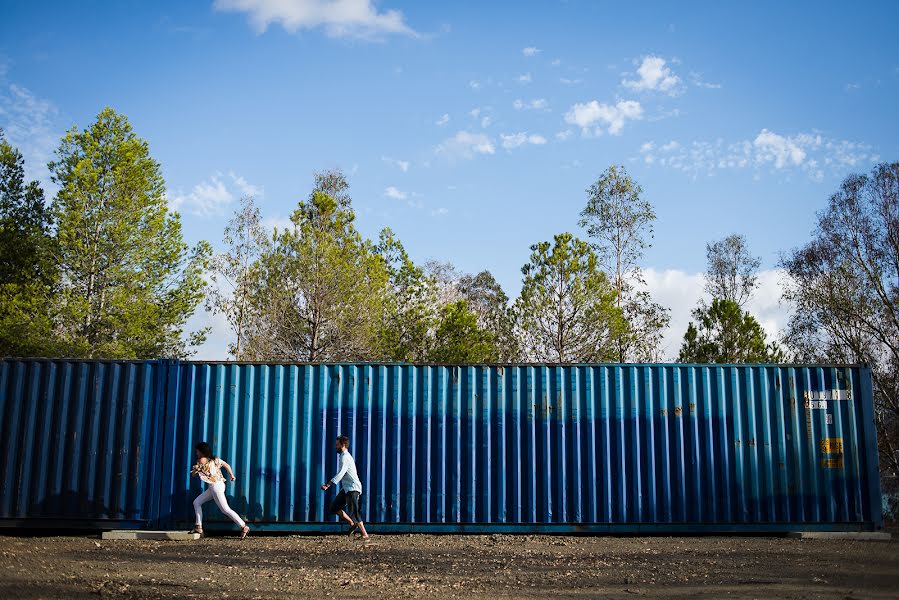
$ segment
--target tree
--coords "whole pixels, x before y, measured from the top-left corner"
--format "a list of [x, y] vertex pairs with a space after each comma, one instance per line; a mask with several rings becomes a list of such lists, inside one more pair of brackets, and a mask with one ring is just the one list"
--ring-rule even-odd
[[697, 323], [690, 322], [677, 361], [691, 363], [774, 363], [783, 361], [783, 354], [775, 343], [767, 344], [765, 332], [756, 319], [747, 312], [742, 311], [738, 304], [732, 300], [715, 298], [710, 305], [697, 307], [693, 312], [693, 317]]
[[750, 298], [757, 284], [757, 272], [761, 262], [760, 258], [751, 256], [746, 239], [741, 235], [733, 234], [723, 239], [707, 245], [707, 256], [708, 264], [705, 289], [712, 297], [732, 301], [742, 308]]
[[247, 341], [247, 356], [260, 359], [316, 362], [364, 360], [377, 352], [383, 302], [383, 291], [387, 284], [388, 274], [383, 259], [376, 254], [372, 245], [361, 237], [354, 227], [355, 216], [348, 200], [342, 204], [325, 192], [316, 190], [308, 201], [301, 202], [290, 218], [294, 226], [277, 234], [270, 249], [259, 259], [259, 279], [253, 295], [254, 324]]
[[44, 193], [37, 181], [26, 183], [22, 154], [8, 143], [0, 129], [0, 348], [3, 355], [24, 357], [55, 354], [52, 336], [51, 306], [57, 275], [53, 257], [52, 217], [44, 201]]
[[786, 255], [780, 263], [786, 272], [784, 299], [792, 304], [793, 310], [784, 339], [796, 360], [838, 363], [865, 363], [872, 366], [876, 420], [882, 469], [899, 476], [899, 311], [899, 162], [878, 164], [869, 175], [849, 175], [830, 199], [826, 208], [818, 214], [817, 223], [810, 242]]
[[126, 117], [108, 107], [100, 112], [95, 122], [83, 132], [74, 127], [62, 139], [50, 167], [53, 180], [60, 188], [51, 207], [57, 226], [57, 244], [61, 271], [57, 328], [66, 353], [73, 356], [129, 358], [186, 357], [190, 347], [202, 342], [203, 332], [194, 333], [185, 341], [185, 324], [203, 298], [205, 285], [202, 275], [212, 249], [203, 241], [190, 250], [183, 240], [179, 215], [169, 212], [160, 165], [150, 156], [148, 144], [136, 135]]
[[637, 361], [649, 361], [658, 359], [662, 334], [670, 319], [667, 309], [652, 301], [650, 294], [641, 288], [645, 284], [639, 264], [653, 237], [653, 224], [656, 217], [652, 204], [642, 198], [643, 189], [627, 173], [624, 167], [613, 165], [606, 170], [588, 190], [588, 203], [580, 215], [579, 223], [595, 241], [594, 246], [600, 260], [612, 276], [612, 284], [616, 292], [616, 305], [624, 317], [627, 327], [622, 329], [614, 341], [618, 362]]
[[435, 293], [435, 299], [437, 303], [437, 308], [450, 304], [462, 298], [459, 289], [459, 282], [462, 275], [454, 265], [448, 261], [430, 260], [424, 264], [424, 271], [432, 283]]
[[388, 277], [382, 324], [380, 330], [380, 346], [379, 357], [385, 360], [411, 362], [424, 361], [428, 354], [431, 341], [429, 336], [435, 322], [436, 292], [433, 282], [422, 269], [414, 264], [401, 243], [390, 229], [381, 230], [376, 252], [382, 259], [387, 269]]
[[459, 278], [459, 292], [470, 310], [476, 314], [478, 327], [490, 333], [496, 352], [496, 360], [503, 362], [516, 362], [519, 356], [519, 345], [514, 330], [514, 316], [507, 296], [500, 285], [489, 271], [483, 271], [475, 275], [465, 274]]
[[567, 233], [555, 235], [553, 243], [543, 242], [533, 245], [530, 262], [521, 269], [524, 276], [521, 294], [515, 305], [515, 313], [526, 359], [541, 362], [599, 362], [616, 360], [618, 353], [613, 343], [625, 327], [620, 309], [616, 305], [616, 293], [599, 266], [597, 257], [587, 243]]
[[458, 300], [442, 307], [439, 324], [435, 333], [434, 346], [429, 355], [429, 361], [445, 364], [486, 363], [497, 361], [497, 353], [493, 335], [479, 326], [477, 314], [469, 309], [466, 300]]
[[344, 173], [339, 169], [330, 169], [313, 173], [314, 185], [313, 190], [310, 195], [310, 202], [316, 193], [323, 193], [331, 197], [337, 204], [340, 210], [351, 210], [352, 201], [349, 192], [349, 184]]
[[216, 255], [210, 263], [210, 276], [211, 284], [207, 298], [207, 309], [224, 315], [235, 334], [235, 341], [229, 345], [229, 352], [238, 361], [244, 359], [247, 332], [253, 323], [253, 294], [258, 260], [268, 247], [269, 240], [261, 219], [260, 211], [252, 197], [243, 197], [238, 210], [224, 230], [225, 251]]
[[14, 283], [21, 285], [36, 281], [46, 284], [56, 279], [51, 265], [52, 253], [52, 217], [44, 199], [44, 193], [37, 180], [26, 183], [22, 153], [8, 143], [0, 128], [0, 281], [4, 284]]

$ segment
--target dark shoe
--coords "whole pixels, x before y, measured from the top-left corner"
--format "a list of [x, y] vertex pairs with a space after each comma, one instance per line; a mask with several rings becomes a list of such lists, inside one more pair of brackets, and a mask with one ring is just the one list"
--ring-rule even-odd
[[352, 537], [353, 533], [358, 529], [358, 525], [354, 524], [349, 527], [348, 532], [347, 531], [348, 536]]
[[240, 539], [242, 539], [246, 538], [250, 530], [248, 526], [244, 526], [241, 531]]
[[200, 526], [195, 526], [194, 528], [190, 530], [189, 534], [199, 534], [202, 538], [203, 534], [203, 528]]

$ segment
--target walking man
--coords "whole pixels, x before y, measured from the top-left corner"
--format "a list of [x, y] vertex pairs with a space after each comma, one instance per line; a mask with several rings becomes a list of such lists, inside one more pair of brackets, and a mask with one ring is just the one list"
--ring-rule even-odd
[[333, 485], [340, 485], [340, 490], [330, 506], [331, 513], [335, 514], [350, 525], [348, 532], [351, 536], [357, 528], [362, 536], [362, 540], [366, 541], [370, 539], [359, 514], [360, 498], [362, 490], [362, 486], [358, 476], [354, 460], [348, 449], [350, 439], [346, 436], [338, 436], [335, 442], [335, 448], [338, 454], [338, 473], [333, 479], [322, 485], [321, 489], [326, 491]]

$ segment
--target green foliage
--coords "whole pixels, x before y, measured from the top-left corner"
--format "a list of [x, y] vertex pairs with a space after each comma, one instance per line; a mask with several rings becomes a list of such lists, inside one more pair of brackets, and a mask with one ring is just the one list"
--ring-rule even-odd
[[760, 258], [752, 256], [749, 250], [747, 241], [743, 235], [732, 234], [721, 240], [707, 245], [707, 258], [708, 264], [705, 289], [714, 298], [718, 298], [735, 301], [741, 308], [749, 300], [757, 284], [757, 272], [761, 262]]
[[22, 154], [5, 140], [2, 130], [0, 130], [0, 282], [22, 284], [38, 281], [48, 285], [56, 278], [52, 265], [52, 237], [51, 233], [52, 217], [44, 201], [44, 193], [37, 181], [25, 183], [24, 162]]
[[241, 198], [240, 207], [226, 227], [224, 233], [225, 250], [214, 257], [210, 264], [210, 276], [211, 284], [207, 297], [207, 309], [225, 316], [235, 335], [235, 341], [229, 345], [229, 352], [237, 360], [244, 360], [247, 333], [253, 322], [254, 306], [252, 302], [258, 269], [259, 257], [269, 248], [269, 240], [262, 223], [260, 212], [252, 197]]
[[50, 164], [53, 180], [60, 188], [51, 208], [57, 224], [58, 259], [62, 269], [56, 314], [58, 335], [66, 354], [73, 356], [131, 358], [179, 357], [188, 355], [188, 347], [202, 339], [202, 333], [185, 342], [185, 324], [203, 298], [205, 285], [202, 276], [212, 249], [203, 241], [191, 250], [183, 241], [179, 215], [169, 213], [160, 166], [150, 155], [148, 144], [136, 135], [126, 117], [106, 107], [91, 126], [81, 132], [75, 127], [60, 140], [56, 161]]
[[613, 165], [606, 170], [588, 190], [588, 203], [580, 215], [579, 223], [595, 241], [593, 247], [600, 261], [612, 277], [612, 285], [617, 294], [616, 305], [622, 312], [626, 326], [617, 333], [614, 341], [617, 351], [616, 360], [620, 362], [650, 361], [658, 359], [662, 335], [670, 320], [668, 310], [653, 301], [648, 292], [640, 289], [644, 283], [639, 263], [646, 248], [650, 248], [656, 216], [652, 204], [644, 199], [642, 187], [630, 177], [624, 167]]
[[515, 305], [515, 313], [524, 345], [524, 354], [527, 360], [546, 362], [606, 362], [616, 360], [617, 352], [613, 343], [626, 327], [620, 309], [616, 307], [616, 293], [599, 267], [597, 258], [587, 243], [574, 237], [569, 233], [555, 235], [554, 243], [542, 242], [531, 247], [531, 261], [522, 268], [524, 278], [521, 294]]
[[653, 236], [653, 224], [656, 217], [652, 204], [642, 198], [643, 188], [627, 174], [625, 167], [613, 165], [606, 170], [588, 190], [588, 204], [581, 213], [580, 225], [586, 228], [589, 236], [598, 240], [597, 249], [599, 258], [615, 276], [615, 288], [622, 289], [624, 281], [638, 265], [639, 261]]
[[57, 274], [53, 258], [52, 218], [44, 202], [44, 193], [37, 182], [26, 183], [22, 154], [8, 143], [0, 129], [0, 348], [3, 355], [23, 357], [38, 356], [51, 356], [55, 353], [52, 337], [51, 306]]
[[835, 363], [864, 363], [871, 366], [874, 386], [875, 420], [882, 469], [894, 477], [899, 473], [899, 162], [878, 164], [868, 175], [850, 175], [845, 179], [818, 216], [811, 240], [785, 257], [781, 265], [787, 274], [784, 297], [794, 307], [785, 335], [785, 342], [796, 360]]
[[498, 357], [493, 335], [479, 327], [477, 314], [469, 309], [468, 304], [465, 300], [458, 300], [442, 307], [439, 324], [435, 333], [434, 346], [428, 357], [430, 361], [445, 364], [482, 363], [495, 362]]
[[320, 189], [315, 189], [309, 201], [301, 202], [290, 218], [294, 226], [276, 235], [271, 246], [259, 259], [258, 278], [252, 296], [254, 324], [248, 329], [247, 356], [264, 360], [323, 361], [365, 360], [377, 352], [383, 303], [383, 291], [389, 278], [384, 261], [368, 241], [363, 240], [354, 227], [355, 216], [347, 201], [340, 202]]
[[388, 282], [385, 292], [383, 319], [379, 333], [379, 358], [384, 360], [416, 362], [425, 360], [431, 343], [429, 335], [436, 320], [434, 313], [436, 298], [434, 286], [423, 270], [412, 262], [403, 246], [388, 227], [381, 231], [376, 251], [384, 262], [388, 275]]
[[679, 362], [696, 363], [774, 363], [783, 361], [783, 353], [775, 343], [767, 344], [764, 330], [755, 318], [747, 312], [742, 311], [740, 307], [735, 301], [715, 298], [709, 306], [700, 306], [693, 311], [693, 316], [697, 323], [690, 322], [678, 357]]
[[520, 354], [519, 342], [515, 334], [515, 318], [507, 296], [500, 285], [489, 271], [483, 271], [475, 275], [466, 274], [460, 277], [458, 284], [459, 292], [470, 308], [477, 316], [479, 327], [490, 334], [496, 349], [496, 360], [503, 362], [516, 362]]

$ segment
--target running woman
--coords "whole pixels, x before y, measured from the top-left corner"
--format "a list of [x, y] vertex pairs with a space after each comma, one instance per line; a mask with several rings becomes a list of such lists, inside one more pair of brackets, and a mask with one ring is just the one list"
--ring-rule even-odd
[[236, 479], [231, 467], [228, 463], [213, 455], [211, 448], [206, 442], [200, 442], [195, 448], [196, 455], [198, 460], [191, 470], [192, 476], [199, 476], [201, 480], [207, 484], [206, 490], [197, 497], [193, 502], [196, 518], [196, 523], [191, 533], [203, 534], [202, 521], [202, 505], [209, 500], [213, 499], [221, 511], [241, 528], [241, 538], [245, 538], [249, 532], [249, 528], [239, 515], [230, 508], [227, 502], [225, 494], [226, 485], [221, 469], [226, 470], [232, 483]]
[[325, 491], [335, 484], [339, 484], [341, 489], [330, 505], [330, 510], [350, 525], [348, 532], [351, 536], [357, 528], [362, 535], [362, 540], [367, 542], [370, 538], [359, 515], [359, 502], [362, 490], [362, 486], [358, 476], [354, 460], [348, 449], [350, 439], [346, 436], [336, 437], [335, 448], [338, 454], [338, 473], [333, 479], [322, 485], [321, 489]]

